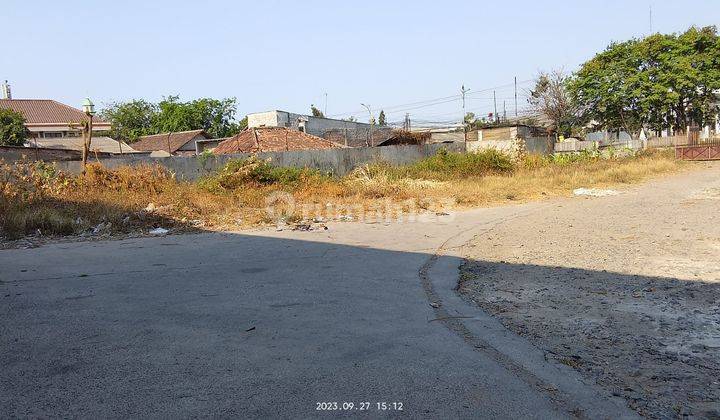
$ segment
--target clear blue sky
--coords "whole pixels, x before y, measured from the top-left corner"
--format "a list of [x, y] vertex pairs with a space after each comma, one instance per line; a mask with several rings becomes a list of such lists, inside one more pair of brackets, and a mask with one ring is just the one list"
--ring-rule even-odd
[[[328, 115], [367, 117], [359, 103], [369, 103], [375, 111], [386, 107], [389, 121], [401, 120], [407, 111], [413, 119], [439, 121], [460, 117], [460, 101], [453, 97], [444, 103], [394, 106], [458, 94], [462, 82], [470, 90], [467, 109], [482, 115], [492, 110], [492, 90], [485, 89], [531, 79], [539, 70], [563, 67], [570, 71], [614, 40], [643, 36], [650, 31], [649, 7], [653, 9], [653, 31], [672, 32], [696, 25], [720, 24], [720, 5], [717, 0], [651, 1], [593, 0], [589, 1], [529, 0], [483, 2], [459, 1], [271, 1], [98, 1], [4, 0], [2, 5], [0, 79], [9, 79], [15, 98], [51, 98], [77, 107], [87, 95], [99, 105], [113, 101], [142, 98], [155, 101], [175, 93], [185, 100], [200, 97], [237, 97], [239, 114], [275, 109], [307, 113], [310, 103], [325, 108], [324, 92], [328, 94]], [[506, 100], [509, 115], [512, 111], [512, 86], [497, 89], [499, 109]], [[520, 83], [521, 103], [524, 89], [530, 85]]]

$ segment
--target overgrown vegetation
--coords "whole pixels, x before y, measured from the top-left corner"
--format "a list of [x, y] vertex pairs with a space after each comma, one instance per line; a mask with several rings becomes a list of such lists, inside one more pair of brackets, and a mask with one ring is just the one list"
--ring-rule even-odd
[[[27, 235], [98, 235], [120, 233], [139, 233], [155, 227], [172, 228], [176, 231], [231, 229], [275, 222], [266, 212], [267, 198], [278, 192], [291, 197], [296, 206], [308, 206], [321, 213], [329, 208], [345, 208], [344, 214], [349, 215], [393, 203], [402, 211], [430, 210], [435, 211], [568, 194], [574, 188], [612, 185], [635, 182], [653, 175], [677, 170], [680, 164], [668, 153], [661, 152], [624, 156], [620, 154], [605, 155], [592, 151], [558, 157], [527, 156], [513, 160], [494, 150], [472, 154], [442, 153], [409, 165], [395, 166], [380, 162], [363, 166], [344, 177], [334, 177], [313, 169], [275, 167], [270, 162], [254, 158], [231, 161], [221, 170], [194, 183], [178, 181], [173, 174], [158, 165], [108, 170], [96, 164], [89, 165], [85, 175], [70, 176], [42, 162], [0, 164], [0, 235], [6, 238], [17, 238]], [[287, 212], [287, 220], [295, 220], [312, 215]]]

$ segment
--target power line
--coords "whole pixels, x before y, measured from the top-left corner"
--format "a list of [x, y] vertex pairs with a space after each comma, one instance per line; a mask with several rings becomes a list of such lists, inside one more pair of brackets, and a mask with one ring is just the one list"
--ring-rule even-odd
[[[423, 108], [461, 100], [463, 95], [461, 94], [447, 96], [402, 104], [397, 105], [376, 107], [376, 109], [381, 109], [386, 111], [386, 113], [399, 113], [411, 110]], [[471, 97], [480, 93], [494, 91], [500, 89], [514, 86], [514, 81], [513, 83], [505, 84], [473, 91], [473, 93], [467, 95], [467, 97]], [[330, 117], [351, 116], [355, 117], [359, 114], [364, 112], [364, 110], [357, 110], [357, 111], [333, 114], [327, 116]], [[519, 84], [525, 84], [533, 81], [535, 79], [529, 79], [517, 82]]]

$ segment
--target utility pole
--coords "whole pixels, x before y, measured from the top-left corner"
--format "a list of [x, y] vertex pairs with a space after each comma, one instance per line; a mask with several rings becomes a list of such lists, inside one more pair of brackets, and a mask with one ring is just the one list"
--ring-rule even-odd
[[366, 144], [371, 147], [374, 147], [373, 130], [374, 121], [371, 109], [372, 108], [368, 105], [361, 103], [361, 105], [367, 109], [369, 114], [369, 125], [370, 123], [369, 132], [369, 138]]
[[83, 110], [88, 119], [87, 121], [83, 122], [83, 135], [84, 141], [82, 153], [83, 175], [85, 174], [87, 162], [91, 144], [92, 139], [93, 121], [93, 117], [95, 114], [95, 110], [94, 105], [91, 100], [87, 97], [83, 103]]
[[496, 92], [494, 89], [493, 94], [494, 112], [494, 119], [497, 124], [498, 121], [497, 102], [496, 99]]
[[324, 94], [325, 98], [324, 115], [327, 116], [327, 109], [328, 95], [326, 91]]
[[514, 80], [514, 102], [515, 114], [516, 120], [518, 116], [517, 95], [517, 78], [515, 75]]
[[506, 103], [506, 102], [507, 101], [503, 100], [503, 118], [504, 122], [507, 122]]
[[466, 106], [465, 96], [469, 89], [465, 89], [464, 84], [461, 86], [462, 106], [462, 116], [461, 123], [463, 124], [464, 136], [464, 141], [467, 142], [467, 134], [468, 128], [465, 120], [466, 116], [465, 106]]

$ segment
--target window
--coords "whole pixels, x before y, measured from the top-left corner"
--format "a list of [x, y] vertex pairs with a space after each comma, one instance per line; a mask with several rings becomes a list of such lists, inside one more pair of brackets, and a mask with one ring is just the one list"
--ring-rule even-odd
[[62, 138], [63, 136], [63, 132], [43, 132], [43, 138]]

